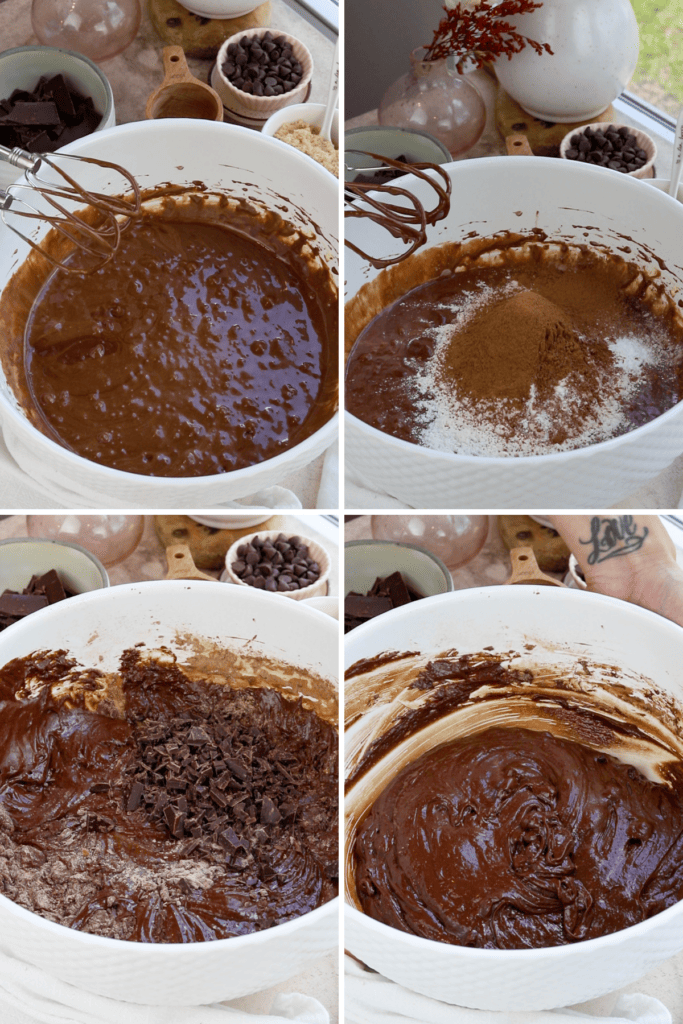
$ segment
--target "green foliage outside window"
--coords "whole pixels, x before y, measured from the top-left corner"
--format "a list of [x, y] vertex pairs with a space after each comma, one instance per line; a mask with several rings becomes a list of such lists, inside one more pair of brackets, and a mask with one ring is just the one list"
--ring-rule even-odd
[[640, 51], [639, 62], [630, 89], [636, 94], [675, 117], [683, 104], [683, 0], [631, 0], [640, 28]]

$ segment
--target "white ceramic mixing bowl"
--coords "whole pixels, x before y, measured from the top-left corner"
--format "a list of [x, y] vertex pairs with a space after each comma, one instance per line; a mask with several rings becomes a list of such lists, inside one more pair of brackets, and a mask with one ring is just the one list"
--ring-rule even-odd
[[[0, 633], [0, 665], [37, 649], [66, 649], [83, 664], [115, 672], [122, 650], [141, 641], [150, 650], [164, 646], [178, 653], [180, 664], [188, 655], [187, 636], [284, 662], [334, 681], [337, 675], [338, 628], [334, 620], [297, 602], [281, 601], [271, 595], [200, 581], [161, 581], [122, 585], [72, 598], [41, 611], [39, 634], [29, 618]], [[254, 934], [204, 943], [157, 945], [104, 938], [69, 929], [35, 915], [0, 895], [0, 930], [5, 950], [80, 988], [119, 1000], [154, 1005], [195, 1005], [243, 996], [285, 980], [337, 945], [338, 936], [338, 900], [334, 900], [297, 919]]]
[[[598, 595], [563, 589], [503, 586], [461, 591], [427, 599], [389, 612], [351, 632], [346, 639], [346, 666], [384, 651], [416, 651], [435, 654], [456, 647], [459, 656], [492, 647], [494, 652], [521, 651], [513, 666], [529, 658], [535, 665], [564, 665], [575, 668], [580, 658], [624, 669], [627, 685], [646, 695], [650, 679], [683, 710], [680, 664], [683, 657], [683, 630], [669, 621], [643, 609]], [[641, 923], [611, 935], [559, 947], [529, 950], [484, 950], [439, 943], [399, 931], [370, 918], [351, 905], [345, 906], [345, 943], [350, 952], [383, 975], [411, 989], [450, 1003], [491, 1010], [532, 1011], [576, 1004], [617, 989], [635, 980], [683, 948], [683, 901]], [[373, 783], [366, 774], [352, 788], [347, 799], [347, 814], [359, 797], [359, 788]], [[347, 755], [354, 756], [356, 725], [351, 725], [345, 740]], [[524, 650], [527, 644], [536, 645], [531, 652]]]
[[[586, 508], [612, 505], [630, 495], [673, 461], [683, 450], [683, 403], [679, 403], [660, 417], [626, 435], [573, 451], [537, 456], [503, 458], [468, 456], [430, 450], [392, 437], [347, 414], [345, 429], [346, 461], [351, 468], [406, 505], [418, 508]], [[647, 249], [663, 261], [662, 279], [674, 294], [683, 288], [683, 208], [670, 197], [627, 176], [600, 173], [602, 169], [547, 158], [515, 156], [487, 158], [444, 165], [453, 181], [450, 215], [428, 230], [428, 247], [464, 239], [472, 232], [488, 237], [501, 231], [526, 232], [539, 227], [552, 238], [578, 243], [598, 241], [615, 248], [627, 246], [634, 256]], [[376, 256], [403, 252], [401, 244], [365, 218], [346, 220], [346, 235], [363, 250]], [[347, 248], [345, 259], [346, 295], [350, 300], [366, 282], [380, 273]], [[422, 182], [407, 177], [401, 180], [431, 208], [434, 204], [434, 191]], [[638, 262], [656, 263], [644, 256]]]
[[[64, 148], [65, 152], [107, 160], [126, 166], [144, 190], [166, 182], [182, 184], [198, 181], [238, 196], [249, 195], [277, 207], [278, 213], [295, 225], [311, 232], [324, 252], [327, 265], [335, 268], [339, 240], [337, 182], [320, 166], [293, 149], [242, 127], [191, 119], [168, 119], [131, 123], [108, 129]], [[206, 508], [216, 503], [249, 495], [306, 466], [335, 440], [337, 425], [336, 415], [304, 441], [285, 452], [256, 465], [225, 474], [193, 478], [150, 477], [119, 471], [91, 462], [67, 450], [39, 432], [29, 422], [0, 372], [0, 417], [7, 447], [20, 466], [39, 482], [44, 481], [60, 488], [69, 488], [93, 507], [168, 508], [191, 507]], [[0, 224], [0, 292], [30, 249]], [[107, 170], [83, 163], [78, 169], [78, 181], [92, 189], [106, 191], [113, 176]], [[41, 237], [45, 229], [37, 228], [36, 237]]]

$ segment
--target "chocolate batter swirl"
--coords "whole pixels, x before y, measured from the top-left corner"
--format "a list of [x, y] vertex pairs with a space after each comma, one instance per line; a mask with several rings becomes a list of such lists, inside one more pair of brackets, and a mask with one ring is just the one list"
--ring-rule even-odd
[[554, 946], [610, 934], [650, 917], [683, 898], [683, 767], [675, 768], [671, 787], [648, 781], [637, 769], [580, 744], [522, 728], [495, 728], [439, 746], [403, 769], [378, 797], [360, 826], [354, 848], [356, 888], [365, 914], [397, 928], [431, 939], [470, 947], [512, 949]]
[[0, 711], [4, 725], [0, 739], [0, 890], [12, 900], [58, 923], [104, 936], [147, 942], [196, 942], [255, 932], [300, 916], [332, 898], [336, 894], [337, 842], [336, 732], [314, 713], [270, 688], [240, 688], [188, 679], [177, 666], [142, 661], [138, 649], [122, 656], [120, 690], [109, 694], [91, 711], [93, 695], [102, 690], [103, 678], [91, 671], [77, 699], [58, 694], [53, 684], [65, 681], [74, 665], [63, 652], [43, 653], [9, 663], [0, 672]]

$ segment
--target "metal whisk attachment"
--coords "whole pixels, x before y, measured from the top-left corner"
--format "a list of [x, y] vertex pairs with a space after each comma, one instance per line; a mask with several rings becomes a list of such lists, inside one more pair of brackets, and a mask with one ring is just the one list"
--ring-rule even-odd
[[[351, 150], [379, 161], [383, 165], [397, 170], [404, 174], [412, 174], [428, 184], [436, 193], [436, 205], [426, 210], [420, 199], [409, 190], [401, 187], [400, 179], [384, 183], [347, 181], [344, 186], [346, 203], [345, 218], [365, 218], [378, 224], [393, 236], [402, 240], [407, 246], [406, 250], [398, 256], [384, 258], [374, 257], [362, 250], [347, 237], [344, 244], [376, 268], [381, 269], [401, 262], [426, 243], [427, 237], [427, 226], [432, 225], [447, 216], [450, 208], [451, 180], [446, 171], [439, 165], [428, 163], [410, 164], [404, 161], [390, 159], [374, 153]], [[441, 178], [440, 182], [427, 172], [435, 172]], [[394, 197], [400, 199], [399, 204], [392, 201]], [[374, 171], [376, 167], [366, 169]]]
[[[30, 246], [39, 252], [56, 267], [71, 273], [85, 273], [100, 268], [113, 257], [119, 245], [121, 234], [140, 212], [141, 198], [139, 186], [132, 174], [118, 164], [94, 158], [60, 153], [53, 156], [31, 154], [19, 148], [9, 149], [0, 145], [0, 158], [25, 172], [25, 181], [15, 183], [0, 192], [0, 215], [5, 225]], [[113, 171], [122, 178], [120, 192], [132, 190], [131, 197], [89, 191], [67, 172], [68, 161], [90, 164]], [[69, 253], [62, 259], [57, 258], [12, 223], [17, 218], [40, 221], [51, 225], [69, 244]], [[75, 249], [87, 255], [86, 266], [71, 266], [67, 259]], [[33, 205], [33, 196], [45, 201], [47, 208], [41, 209]], [[55, 174], [52, 180], [44, 173], [47, 167]], [[93, 223], [89, 223], [90, 211], [94, 211]]]

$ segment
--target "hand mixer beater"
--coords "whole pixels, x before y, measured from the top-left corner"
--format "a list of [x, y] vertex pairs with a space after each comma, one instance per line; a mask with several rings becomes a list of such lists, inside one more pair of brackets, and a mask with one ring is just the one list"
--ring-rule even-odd
[[[50, 154], [33, 154], [19, 148], [10, 149], [0, 145], [0, 159], [24, 171], [24, 178], [0, 191], [0, 217], [6, 226], [58, 268], [73, 273], [85, 273], [97, 269], [107, 263], [115, 254], [123, 231], [140, 212], [141, 200], [140, 188], [132, 174], [118, 164], [94, 158], [62, 153]], [[13, 223], [18, 218], [48, 223], [68, 244], [69, 254], [58, 259]], [[116, 177], [110, 194], [90, 190], [73, 178], [67, 169], [70, 161], [92, 165], [112, 171]], [[85, 266], [69, 264], [69, 255], [77, 250], [86, 255]], [[32, 205], [31, 196], [39, 196], [44, 202], [44, 209]], [[52, 178], [46, 168], [52, 171]]]

